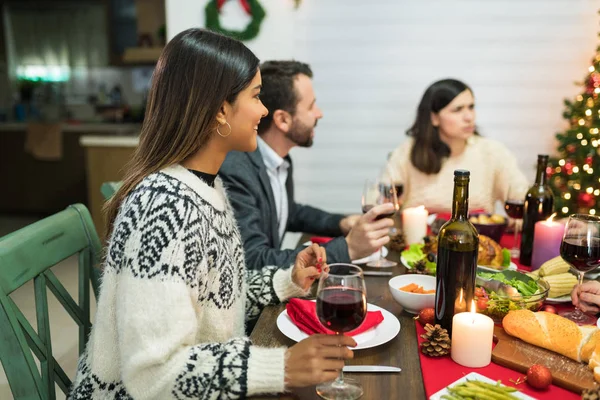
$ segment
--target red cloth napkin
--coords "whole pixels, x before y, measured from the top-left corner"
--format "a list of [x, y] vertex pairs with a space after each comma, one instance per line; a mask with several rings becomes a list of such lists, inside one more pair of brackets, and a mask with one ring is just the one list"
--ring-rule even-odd
[[[507, 368], [491, 362], [488, 366], [481, 368], [472, 368], [464, 367], [454, 362], [450, 356], [438, 357], [428, 357], [419, 352], [421, 367], [423, 378], [424, 386], [427, 398], [471, 372], [476, 372], [489, 378], [495, 380], [501, 380], [503, 385], [515, 387], [520, 391], [536, 399], [545, 400], [573, 400], [580, 399], [579, 395], [557, 386], [552, 385], [546, 390], [537, 390], [524, 383], [516, 385], [509, 380], [517, 381], [518, 378], [523, 378], [525, 374]], [[415, 321], [419, 344], [425, 340], [420, 337], [425, 331], [421, 324]]]
[[[304, 332], [310, 335], [318, 333], [327, 334], [334, 334], [335, 332], [328, 330], [321, 324], [316, 313], [316, 302], [296, 298], [292, 298], [286, 306], [287, 313], [297, 327]], [[355, 330], [345, 333], [348, 336], [353, 336], [366, 331], [371, 328], [376, 326], [382, 322], [384, 318], [380, 311], [369, 311], [363, 323]]]
[[334, 239], [330, 237], [316, 236], [314, 236], [310, 238], [310, 241], [313, 243], [319, 244], [323, 244], [327, 243], [332, 240]]

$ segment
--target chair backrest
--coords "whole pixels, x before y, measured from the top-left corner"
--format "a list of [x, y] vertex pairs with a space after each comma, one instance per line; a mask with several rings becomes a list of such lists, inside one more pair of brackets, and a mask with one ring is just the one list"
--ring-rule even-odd
[[[47, 288], [52, 292], [79, 327], [79, 355], [83, 352], [91, 329], [90, 314], [90, 280], [97, 298], [99, 286], [100, 271], [97, 267], [101, 258], [101, 245], [89, 213], [85, 206], [77, 203], [58, 213], [23, 228], [0, 239], [0, 358], [15, 399], [29, 399], [52, 400], [56, 399], [55, 382], [66, 395], [72, 383], [52, 354], [52, 350], [48, 309]], [[79, 278], [78, 303], [73, 298], [49, 268], [77, 253], [79, 257]], [[34, 288], [37, 328], [37, 334], [9, 295], [32, 279]], [[39, 360], [41, 375], [33, 359], [32, 351]]]
[[123, 182], [119, 181], [111, 181], [109, 182], [104, 182], [101, 186], [101, 192], [105, 200], [107, 200], [111, 198], [115, 192], [119, 189]]

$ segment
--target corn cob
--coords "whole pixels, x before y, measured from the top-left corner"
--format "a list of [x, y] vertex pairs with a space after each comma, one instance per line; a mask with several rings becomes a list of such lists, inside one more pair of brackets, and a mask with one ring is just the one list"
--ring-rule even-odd
[[542, 277], [559, 274], [565, 273], [570, 270], [570, 265], [563, 260], [561, 256], [559, 256], [547, 261], [540, 267], [538, 271], [540, 277]]
[[550, 288], [548, 295], [548, 297], [553, 298], [560, 297], [569, 294], [573, 288], [578, 282], [577, 278], [573, 274], [568, 273], [555, 274], [557, 275], [546, 276], [542, 279], [546, 281], [549, 284]]
[[531, 277], [535, 279], [538, 279], [540, 277], [539, 274], [539, 269], [536, 270], [532, 272], [527, 272], [526, 275]]

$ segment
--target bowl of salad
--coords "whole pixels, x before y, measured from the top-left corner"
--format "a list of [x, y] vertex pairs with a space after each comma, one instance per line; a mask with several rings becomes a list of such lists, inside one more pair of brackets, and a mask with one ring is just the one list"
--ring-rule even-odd
[[[477, 275], [483, 278], [484, 280], [499, 281], [506, 285], [501, 289], [496, 291], [490, 288], [498, 285], [491, 284], [477, 285], [475, 292], [475, 297], [477, 312], [487, 315], [493, 319], [495, 323], [500, 324], [505, 315], [512, 310], [527, 309], [534, 312], [539, 310], [547, 297], [550, 287], [544, 280], [537, 279], [517, 271], [508, 270], [494, 273], [478, 271]], [[504, 288], [511, 289], [506, 291]]]

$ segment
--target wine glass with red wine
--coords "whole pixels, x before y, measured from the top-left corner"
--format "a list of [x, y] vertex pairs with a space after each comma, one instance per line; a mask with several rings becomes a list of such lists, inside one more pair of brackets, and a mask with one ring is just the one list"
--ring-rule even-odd
[[[583, 282], [584, 274], [600, 266], [600, 217], [583, 214], [575, 214], [570, 216], [565, 229], [560, 251], [561, 257], [575, 269], [578, 273], [580, 286]], [[595, 324], [595, 318], [587, 315], [577, 308], [575, 310], [563, 313], [561, 315], [581, 325]]]
[[[361, 200], [363, 213], [367, 213], [372, 208], [377, 205], [388, 203], [393, 203], [395, 211], [390, 213], [378, 215], [374, 220], [379, 220], [383, 218], [391, 218], [399, 208], [398, 199], [396, 192], [396, 187], [389, 178], [378, 178], [380, 179], [369, 180], [371, 179], [366, 180]], [[396, 266], [398, 264], [383, 257], [382, 249], [380, 248], [379, 253], [380, 255], [378, 260], [367, 263], [367, 266], [383, 268]]]
[[[359, 327], [363, 322], [367, 313], [366, 290], [362, 269], [354, 265], [348, 264], [329, 264], [329, 272], [321, 275], [317, 291], [316, 311], [320, 322], [323, 326], [339, 335], [349, 332]], [[349, 379], [344, 379], [342, 369], [335, 381], [321, 384], [316, 387], [317, 392], [323, 399], [356, 399], [362, 396], [363, 390], [359, 383]]]
[[506, 200], [505, 205], [505, 210], [507, 214], [513, 221], [514, 237], [514, 241], [513, 248], [510, 250], [512, 259], [520, 256], [520, 251], [519, 234], [524, 212], [524, 203], [525, 195], [522, 193], [516, 193], [509, 190], [509, 194]]

